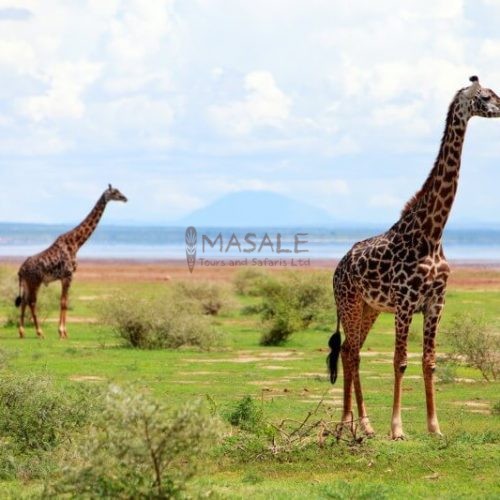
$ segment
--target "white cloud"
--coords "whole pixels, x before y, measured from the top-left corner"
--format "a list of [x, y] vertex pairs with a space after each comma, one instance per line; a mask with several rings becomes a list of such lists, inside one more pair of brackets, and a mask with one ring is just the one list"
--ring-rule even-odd
[[137, 64], [137, 62], [146, 58], [160, 49], [163, 37], [169, 33], [172, 24], [172, 20], [169, 10], [173, 2], [164, 0], [150, 0], [146, 2], [139, 0], [130, 0], [117, 11], [116, 4], [112, 3], [107, 12], [108, 16], [118, 13], [111, 21], [110, 25], [111, 31], [110, 35], [109, 50], [112, 56], [117, 58], [126, 66]]
[[111, 143], [121, 144], [129, 141], [128, 147], [141, 147], [154, 150], [168, 148], [172, 140], [170, 130], [175, 114], [174, 110], [167, 99], [153, 99], [146, 95], [134, 96], [116, 99], [94, 109], [95, 116], [93, 120], [98, 120], [102, 115], [102, 129]]
[[279, 89], [272, 74], [267, 71], [252, 71], [245, 76], [244, 86], [246, 93], [245, 99], [238, 101], [234, 101], [228, 104], [209, 107], [209, 113], [216, 125], [222, 130], [229, 134], [240, 135], [249, 134], [254, 128], [265, 127], [281, 128], [290, 115], [291, 99]]
[[4, 40], [0, 39], [0, 66], [6, 66], [9, 68], [13, 68], [20, 73], [24, 74], [32, 71], [35, 65], [35, 54], [31, 45], [23, 40]]
[[82, 117], [85, 111], [85, 106], [82, 96], [87, 87], [98, 78], [101, 68], [99, 64], [84, 62], [56, 64], [40, 77], [49, 85], [47, 92], [42, 95], [24, 98], [20, 103], [20, 111], [34, 121], [38, 122], [47, 119], [55, 119], [68, 118], [77, 119]]
[[389, 104], [381, 106], [373, 110], [372, 115], [373, 123], [377, 126], [393, 128], [397, 127], [399, 131], [403, 130], [415, 136], [426, 135], [433, 129], [424, 116], [421, 102], [417, 101], [407, 104], [401, 104], [397, 105]]

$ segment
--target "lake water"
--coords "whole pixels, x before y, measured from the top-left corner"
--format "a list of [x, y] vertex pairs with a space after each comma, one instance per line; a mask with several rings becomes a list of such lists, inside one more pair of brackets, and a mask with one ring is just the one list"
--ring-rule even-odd
[[[329, 227], [271, 228], [197, 228], [197, 257], [235, 259], [261, 257], [304, 257], [314, 259], [340, 258], [355, 242], [382, 232], [384, 228], [337, 229]], [[79, 252], [79, 257], [96, 258], [161, 259], [185, 259], [185, 227], [163, 227], [107, 226], [103, 225], [98, 227], [90, 239]], [[56, 225], [0, 223], [0, 257], [23, 257], [39, 252], [51, 244], [57, 236], [68, 230], [70, 226]], [[450, 229], [445, 232], [444, 242], [445, 254], [449, 259], [460, 260], [500, 262], [500, 230], [473, 229]], [[221, 236], [212, 249], [207, 238], [214, 242], [220, 232]], [[293, 250], [308, 250], [297, 255]], [[295, 238], [300, 241], [295, 248]], [[205, 239], [204, 249], [202, 244]]]

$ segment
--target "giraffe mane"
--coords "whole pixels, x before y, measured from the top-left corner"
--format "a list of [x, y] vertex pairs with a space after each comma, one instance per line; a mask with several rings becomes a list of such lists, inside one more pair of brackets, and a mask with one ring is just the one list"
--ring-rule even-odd
[[[430, 189], [433, 181], [433, 173], [438, 160], [436, 159], [434, 165], [421, 188], [406, 203], [401, 213], [401, 218], [411, 212]], [[446, 132], [451, 124], [452, 122], [453, 116], [457, 103], [458, 95], [465, 89], [460, 89], [455, 95], [449, 106], [445, 124], [445, 126], [440, 145], [440, 150], [443, 148], [445, 140]]]

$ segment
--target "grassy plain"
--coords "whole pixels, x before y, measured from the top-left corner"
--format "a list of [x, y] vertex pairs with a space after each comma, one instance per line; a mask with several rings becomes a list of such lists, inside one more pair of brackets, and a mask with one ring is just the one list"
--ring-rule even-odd
[[[56, 315], [45, 322], [45, 340], [36, 339], [33, 329], [27, 329], [27, 338], [19, 340], [14, 326], [0, 328], [0, 345], [4, 360], [3, 374], [48, 374], [65, 390], [70, 391], [78, 384], [131, 384], [148, 391], [173, 408], [193, 398], [207, 398], [222, 412], [250, 394], [262, 409], [266, 420], [277, 423], [286, 418], [301, 421], [322, 402], [317, 417], [329, 415], [340, 418], [342, 378], [332, 388], [327, 379], [325, 367], [326, 345], [333, 326], [334, 314], [298, 333], [283, 347], [260, 347], [261, 321], [258, 314], [244, 314], [241, 308], [258, 302], [259, 298], [234, 295], [235, 306], [214, 319], [216, 327], [225, 333], [224, 348], [207, 352], [188, 349], [156, 351], [142, 351], [123, 347], [108, 327], [99, 324], [97, 311], [100, 303], [119, 293], [133, 291], [151, 295], [179, 280], [209, 280], [230, 285], [235, 270], [197, 270], [190, 276], [183, 265], [171, 263], [107, 263], [83, 262], [75, 277], [69, 314], [69, 341], [58, 341]], [[240, 452], [217, 447], [193, 482], [200, 488], [222, 498], [424, 498], [500, 498], [500, 451], [499, 382], [485, 382], [477, 370], [464, 366], [457, 368], [454, 382], [437, 384], [438, 413], [444, 438], [432, 438], [426, 434], [424, 393], [421, 372], [421, 317], [415, 317], [409, 344], [409, 365], [404, 379], [403, 419], [407, 440], [395, 443], [388, 439], [392, 399], [393, 317], [382, 314], [367, 339], [362, 356], [361, 373], [367, 407], [377, 436], [356, 446], [330, 439], [324, 447], [311, 446], [285, 454], [263, 454], [246, 449]], [[455, 272], [449, 288], [442, 328], [458, 313], [484, 314], [489, 324], [500, 334], [500, 270], [493, 268], [459, 268]], [[37, 482], [0, 481], [0, 498], [36, 495], [41, 489]], [[438, 341], [440, 361], [449, 348], [441, 336]], [[9, 305], [2, 304], [0, 314], [6, 316]], [[15, 264], [7, 263], [7, 268], [15, 274]]]

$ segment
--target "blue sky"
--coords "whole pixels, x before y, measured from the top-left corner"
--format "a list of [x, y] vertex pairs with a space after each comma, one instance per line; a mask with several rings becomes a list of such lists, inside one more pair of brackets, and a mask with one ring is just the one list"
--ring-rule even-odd
[[[478, 74], [482, 83], [500, 93], [500, 2], [495, 0], [386, 0], [372, 1], [299, 0], [74, 0], [0, 0], [0, 139], [0, 221], [74, 222], [87, 212], [109, 181], [121, 189], [131, 200], [126, 206], [113, 206], [106, 214], [106, 223], [144, 222], [165, 224], [180, 219], [224, 195], [239, 190], [271, 190], [323, 208], [335, 219], [354, 223], [386, 224], [396, 220], [404, 202], [421, 186], [436, 156], [448, 104], [456, 90], [466, 85], [471, 74]], [[500, 224], [498, 189], [500, 182], [500, 121], [475, 119], [471, 122], [465, 144], [460, 187], [451, 222], [455, 224]]]

